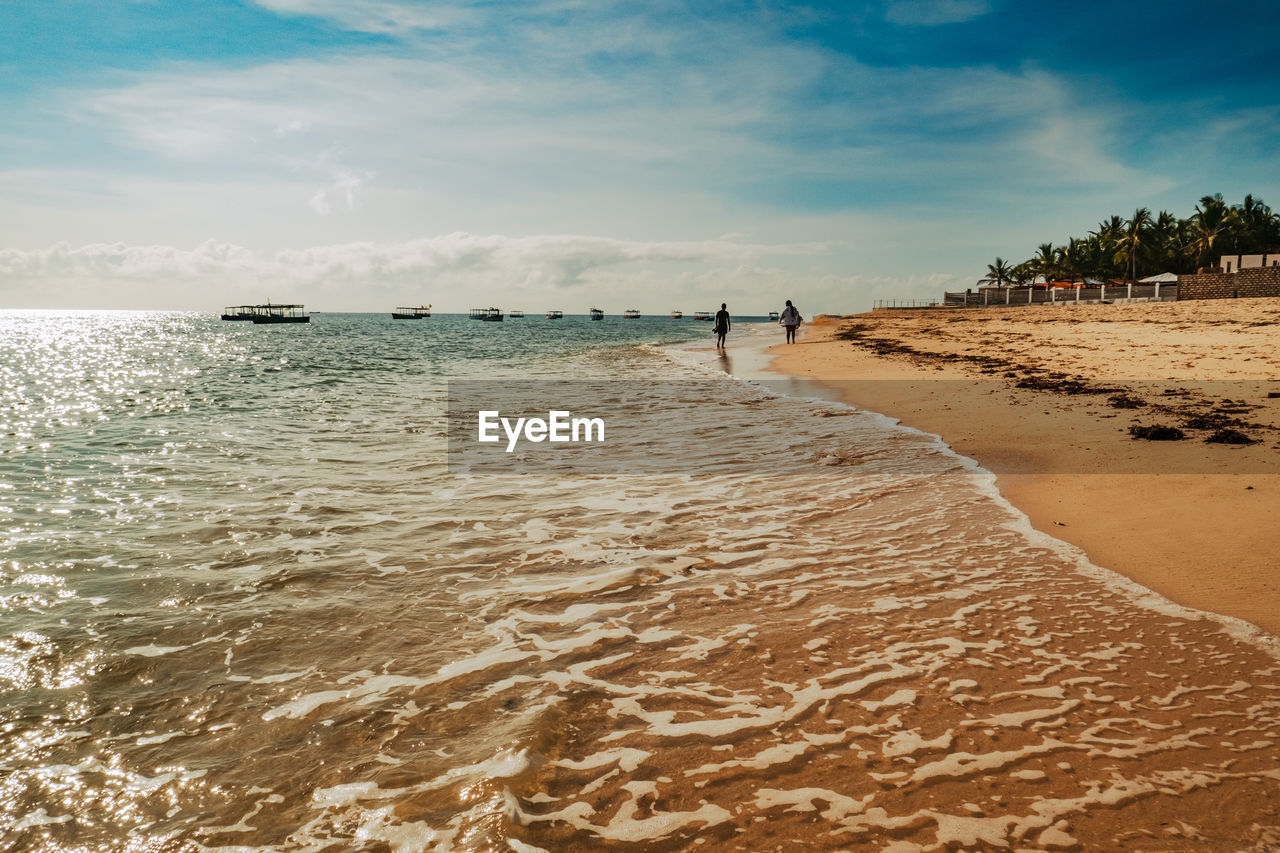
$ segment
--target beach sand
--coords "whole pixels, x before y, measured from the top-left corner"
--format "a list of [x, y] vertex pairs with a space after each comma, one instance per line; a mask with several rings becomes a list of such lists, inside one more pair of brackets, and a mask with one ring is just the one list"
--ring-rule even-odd
[[[1094, 563], [1123, 574], [1179, 604], [1249, 621], [1273, 634], [1280, 634], [1280, 379], [1280, 299], [1148, 304], [883, 312], [819, 320], [806, 326], [800, 344], [774, 347], [774, 371], [821, 380], [853, 405], [884, 414], [932, 434], [997, 474], [999, 491], [1040, 530], [1082, 548]], [[1147, 441], [1130, 436], [1132, 426], [1178, 426], [1187, 437], [1177, 441]], [[1207, 443], [1206, 439], [1224, 428], [1253, 438], [1251, 445]]]

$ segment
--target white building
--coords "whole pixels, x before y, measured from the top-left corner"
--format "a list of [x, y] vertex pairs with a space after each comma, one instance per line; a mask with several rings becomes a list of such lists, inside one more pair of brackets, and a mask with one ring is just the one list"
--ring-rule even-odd
[[1228, 273], [1237, 272], [1242, 269], [1275, 266], [1280, 266], [1280, 254], [1274, 253], [1269, 254], [1235, 255], [1227, 255], [1220, 258], [1219, 268]]

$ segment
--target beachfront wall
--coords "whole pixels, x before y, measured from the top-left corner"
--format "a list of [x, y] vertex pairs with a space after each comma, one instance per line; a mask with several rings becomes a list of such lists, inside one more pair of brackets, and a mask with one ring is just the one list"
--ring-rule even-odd
[[1183, 300], [1269, 297], [1280, 297], [1280, 266], [1241, 268], [1235, 272], [1206, 273], [1180, 276], [1178, 284], [1178, 299]]
[[1172, 301], [1178, 297], [1179, 288], [1177, 283], [1145, 284], [1126, 284], [1099, 287], [1063, 287], [1047, 289], [1043, 287], [984, 287], [964, 292], [945, 292], [943, 302], [946, 307], [1013, 307], [1046, 304], [1066, 305], [1091, 303], [1095, 304], [1134, 301]]

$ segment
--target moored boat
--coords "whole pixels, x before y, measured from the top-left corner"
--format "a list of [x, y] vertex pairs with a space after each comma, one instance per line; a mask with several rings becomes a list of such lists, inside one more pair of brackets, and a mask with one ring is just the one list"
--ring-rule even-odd
[[489, 308], [474, 308], [470, 309], [469, 317], [474, 320], [491, 321], [503, 321], [503, 314], [501, 308], [491, 307]]
[[769, 311], [768, 317], [770, 321], [778, 321], [780, 318], [779, 312]]
[[678, 310], [673, 310], [670, 314], [670, 319], [682, 319], [683, 315], [682, 311]]
[[250, 319], [256, 324], [309, 323], [311, 319], [302, 304], [269, 304], [253, 306], [254, 311]]
[[512, 319], [522, 319], [525, 317], [525, 313], [521, 310], [512, 310], [506, 315]]
[[398, 307], [393, 311], [391, 315], [393, 319], [425, 319], [431, 317], [431, 305], [422, 305], [417, 307]]
[[604, 310], [593, 307], [590, 310], [590, 320], [604, 320]]
[[254, 306], [242, 305], [240, 306], [225, 306], [221, 315], [221, 320], [228, 321], [252, 321]]
[[695, 311], [693, 318], [696, 321], [711, 321], [713, 318], [709, 311]]
[[637, 319], [641, 317], [641, 312], [637, 309], [625, 309], [622, 316], [627, 319]]
[[559, 310], [547, 310], [545, 317], [547, 319], [563, 319], [563, 311]]

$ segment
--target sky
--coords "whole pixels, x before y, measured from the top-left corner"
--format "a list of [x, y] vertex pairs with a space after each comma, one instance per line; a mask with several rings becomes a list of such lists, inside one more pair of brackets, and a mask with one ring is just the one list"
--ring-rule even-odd
[[314, 310], [383, 312], [397, 305], [430, 303], [441, 313], [491, 305], [535, 311], [706, 310], [725, 300], [741, 314], [764, 313], [792, 297], [805, 313], [866, 311], [876, 299], [920, 299], [972, 286], [996, 256], [1023, 261], [1043, 242], [1083, 236], [1105, 218], [1143, 207], [1189, 216], [1201, 195], [1221, 193], [1232, 203], [1251, 192], [1280, 209], [1280, 5], [1272, 2], [1005, 2], [1001, 0], [885, 0], [827, 3], [566, 0], [409, 2], [402, 0], [0, 0], [0, 308], [100, 308], [214, 310], [230, 304], [298, 300]]

